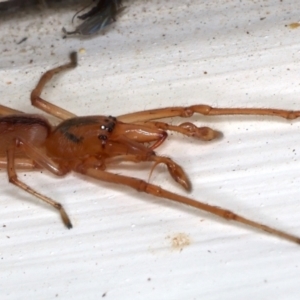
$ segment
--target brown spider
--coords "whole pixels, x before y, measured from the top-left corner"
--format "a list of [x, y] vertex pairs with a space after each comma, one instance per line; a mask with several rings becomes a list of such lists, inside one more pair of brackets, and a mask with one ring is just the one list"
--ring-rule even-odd
[[167, 136], [167, 131], [172, 131], [207, 141], [212, 140], [220, 135], [219, 132], [207, 127], [198, 127], [188, 121], [177, 126], [155, 120], [171, 117], [190, 117], [195, 113], [206, 115], [265, 115], [281, 117], [287, 119], [294, 119], [300, 117], [300, 111], [292, 111], [273, 109], [243, 108], [214, 108], [207, 105], [195, 105], [188, 107], [168, 107], [143, 111], [122, 115], [116, 118], [111, 116], [85, 116], [79, 117], [67, 111], [44, 100], [40, 96], [45, 85], [54, 75], [66, 69], [75, 67], [77, 63], [77, 55], [74, 51], [70, 56], [71, 61], [69, 63], [47, 71], [40, 79], [36, 87], [31, 94], [31, 103], [36, 107], [62, 120], [57, 126], [52, 126], [45, 117], [35, 114], [28, 114], [0, 105], [0, 167], [6, 167], [9, 181], [22, 189], [54, 207], [60, 212], [63, 222], [68, 228], [72, 227], [71, 221], [61, 204], [34, 190], [18, 179], [16, 169], [46, 169], [56, 175], [61, 176], [73, 171], [104, 181], [128, 186], [139, 192], [143, 192], [159, 197], [182, 203], [213, 214], [225, 219], [235, 221], [267, 232], [284, 239], [300, 244], [300, 238], [245, 218], [230, 211], [216, 206], [209, 205], [169, 191], [140, 179], [112, 173], [106, 170], [111, 163], [120, 161], [135, 162], [153, 162], [153, 168], [159, 164], [165, 164], [172, 178], [187, 190], [191, 188], [190, 181], [182, 168], [171, 159], [157, 155], [154, 150], [164, 142]]

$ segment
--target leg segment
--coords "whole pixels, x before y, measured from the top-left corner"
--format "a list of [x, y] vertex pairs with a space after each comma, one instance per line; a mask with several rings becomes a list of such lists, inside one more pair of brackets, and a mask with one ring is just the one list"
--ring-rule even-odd
[[[36, 170], [41, 169], [41, 166], [40, 166], [33, 161], [32, 159], [20, 158], [15, 158], [15, 160], [14, 165], [16, 169], [27, 170]], [[0, 158], [0, 169], [7, 169], [7, 159], [6, 157], [4, 158]]]
[[[37, 148], [28, 143], [23, 140], [19, 139], [16, 139], [15, 146], [14, 144], [12, 148], [14, 152], [16, 147], [20, 148], [35, 164], [49, 171], [55, 175], [58, 176], [62, 176], [68, 173], [69, 171], [68, 169], [64, 169], [53, 161], [47, 156], [43, 153]], [[15, 162], [14, 165], [15, 167]]]
[[207, 116], [235, 115], [253, 115], [274, 116], [284, 118], [290, 120], [300, 117], [300, 111], [293, 111], [276, 109], [260, 108], [219, 108], [213, 107], [206, 105], [194, 105], [187, 107], [169, 107], [158, 109], [149, 110], [133, 113], [122, 115], [118, 117], [118, 120], [125, 122], [132, 122], [130, 123], [145, 121], [149, 121], [163, 118], [178, 117], [184, 117], [182, 118], [191, 117], [195, 113]]
[[0, 116], [10, 115], [15, 114], [22, 114], [23, 112], [7, 107], [3, 105], [0, 105]]
[[212, 129], [208, 127], [198, 127], [192, 123], [190, 122], [186, 122], [179, 125], [172, 125], [167, 123], [155, 121], [148, 121], [150, 122], [146, 122], [140, 123], [149, 127], [161, 129], [165, 131], [172, 131], [180, 133], [189, 137], [193, 137], [204, 141], [210, 141], [214, 139], [222, 136], [222, 133], [218, 131]]
[[134, 162], [136, 163], [144, 161], [150, 161], [155, 163], [151, 170], [149, 179], [155, 167], [159, 164], [163, 164], [167, 167], [170, 174], [174, 180], [182, 186], [185, 190], [190, 191], [191, 189], [191, 185], [190, 181], [188, 177], [185, 173], [181, 166], [176, 163], [171, 159], [167, 157], [163, 157], [154, 155], [148, 156], [143, 157], [138, 155], [119, 155], [121, 156], [116, 156], [111, 158], [107, 158], [105, 161], [106, 166], [107, 165], [111, 163], [118, 162]]
[[248, 219], [234, 213], [230, 211], [225, 209], [200, 202], [168, 191], [163, 189], [158, 186], [148, 183], [142, 180], [130, 177], [93, 169], [88, 169], [85, 171], [80, 172], [93, 178], [107, 182], [125, 185], [130, 187], [134, 189], [139, 192], [143, 192], [157, 197], [162, 198], [181, 203], [194, 207], [200, 210], [208, 212], [212, 214], [220, 217], [227, 220], [232, 220], [237, 222], [251, 227], [257, 229], [264, 231], [268, 233], [286, 240], [300, 244], [300, 238], [284, 232], [264, 225]]
[[73, 68], [77, 66], [77, 53], [73, 51], [70, 55], [70, 62], [66, 64], [50, 70], [43, 74], [38, 83], [36, 87], [31, 94], [31, 101], [32, 105], [46, 112], [63, 120], [71, 118], [77, 116], [41, 98], [40, 96], [47, 82], [49, 82], [54, 75], [69, 68]]
[[18, 179], [15, 168], [15, 150], [17, 146], [21, 147], [30, 158], [30, 155], [34, 156], [43, 167], [47, 166], [47, 169], [54, 173], [58, 175], [62, 175], [64, 173], [58, 169], [55, 173], [56, 166], [51, 167], [51, 161], [46, 161], [42, 162], [42, 155], [39, 155], [37, 150], [27, 144], [20, 141], [16, 141], [16, 144], [12, 145], [7, 151], [7, 170], [9, 181], [10, 182], [27, 192], [35, 196], [45, 202], [49, 204], [60, 212], [61, 217], [63, 221], [67, 228], [72, 228], [71, 222], [66, 212], [61, 204], [37, 192]]

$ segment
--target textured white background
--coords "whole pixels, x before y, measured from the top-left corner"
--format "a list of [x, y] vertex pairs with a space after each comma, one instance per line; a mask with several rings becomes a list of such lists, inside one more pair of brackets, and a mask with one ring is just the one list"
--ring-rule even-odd
[[[111, 299], [299, 299], [300, 247], [257, 231], [220, 220], [207, 214], [130, 190], [71, 174], [62, 179], [45, 172], [20, 173], [20, 178], [37, 190], [64, 204], [74, 223], [73, 230], [65, 230], [57, 213], [47, 206], [8, 183], [6, 173], [1, 171], [0, 232], [0, 299], [98, 299], [104, 297]], [[78, 68], [57, 76], [45, 90], [44, 98], [77, 114], [119, 114], [158, 107], [201, 103], [229, 107], [267, 107], [300, 109], [300, 28], [292, 29], [289, 24], [299, 21], [300, 7], [295, 0], [220, 1], [179, 0], [165, 1], [152, 0], [140, 1], [125, 2], [128, 8], [121, 18], [105, 33], [92, 38], [61, 38], [61, 26], [71, 29], [72, 11], [44, 11], [14, 19], [1, 21], [0, 92], [1, 103], [28, 112], [38, 112], [29, 104], [29, 94], [43, 72], [68, 60], [68, 52], [81, 49]], [[185, 168], [193, 184], [191, 197], [230, 209], [242, 215], [300, 236], [300, 199], [299, 195], [300, 173], [299, 122], [259, 117], [230, 117], [206, 118], [197, 116], [192, 119], [199, 125], [207, 125], [224, 132], [224, 139], [207, 144], [172, 133], [157, 153], [170, 156]], [[170, 179], [164, 168], [157, 168], [150, 181], [172, 190], [184, 194]], [[148, 168], [135, 166], [115, 171], [148, 179]], [[188, 245], [176, 249], [172, 241], [183, 236]], [[27, 41], [17, 44], [25, 36]]]

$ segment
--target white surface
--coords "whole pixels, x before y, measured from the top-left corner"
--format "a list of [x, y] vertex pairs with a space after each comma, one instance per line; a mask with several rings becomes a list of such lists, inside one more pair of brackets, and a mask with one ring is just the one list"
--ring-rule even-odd
[[[65, 230], [57, 213], [29, 195], [8, 184], [6, 173], [1, 172], [0, 231], [0, 299], [98, 299], [104, 296], [111, 299], [299, 299], [300, 247], [257, 231], [231, 224], [189, 208], [135, 192], [125, 188], [93, 181], [73, 174], [61, 179], [44, 172], [19, 174], [29, 185], [64, 204], [74, 223], [73, 230]], [[287, 25], [299, 21], [300, 6], [294, 1], [184, 1], [130, 1], [127, 11], [107, 33], [93, 38], [77, 38], [61, 39], [60, 27], [70, 27], [71, 11], [57, 14], [52, 11], [42, 12], [33, 16], [1, 23], [0, 91], [1, 103], [28, 112], [37, 112], [29, 104], [29, 94], [41, 74], [48, 69], [65, 62], [71, 50], [86, 49], [79, 56], [79, 67], [55, 78], [44, 93], [44, 98], [77, 114], [118, 114], [159, 107], [203, 103], [222, 107], [266, 107], [300, 109], [300, 28], [292, 29]], [[259, 117], [238, 117], [204, 118], [196, 116], [192, 119], [199, 125], [204, 124], [223, 131], [225, 137], [219, 142], [205, 143], [173, 134], [157, 152], [163, 155], [169, 155], [186, 169], [193, 184], [192, 198], [225, 207], [245, 216], [300, 236], [300, 202], [299, 193], [300, 173], [299, 122]], [[164, 169], [157, 168], [150, 181], [180, 193], [185, 193], [175, 186]], [[118, 168], [117, 172], [138, 176], [147, 179], [149, 169], [134, 167], [124, 171]], [[179, 235], [186, 237], [190, 242], [180, 250], [172, 245], [172, 240]], [[27, 36], [27, 41], [19, 45], [15, 43]]]

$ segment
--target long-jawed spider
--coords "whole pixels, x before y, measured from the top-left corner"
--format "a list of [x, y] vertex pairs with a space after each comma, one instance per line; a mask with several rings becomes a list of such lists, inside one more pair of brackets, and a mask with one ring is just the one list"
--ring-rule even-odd
[[63, 222], [68, 229], [72, 227], [70, 219], [61, 204], [34, 190], [17, 178], [16, 169], [30, 170], [43, 168], [58, 176], [64, 175], [72, 171], [103, 181], [124, 185], [132, 188], [139, 192], [147, 193], [157, 197], [167, 199], [191, 206], [228, 220], [232, 220], [269, 233], [275, 236], [300, 244], [300, 238], [295, 236], [248, 219], [233, 212], [219, 207], [210, 205], [169, 191], [140, 179], [112, 173], [106, 170], [111, 163], [121, 161], [138, 163], [139, 162], [153, 162], [153, 168], [158, 164], [164, 164], [167, 168], [171, 177], [187, 191], [191, 190], [191, 184], [183, 169], [170, 158], [157, 155], [154, 151], [164, 142], [167, 136], [167, 131], [171, 131], [206, 141], [210, 141], [219, 136], [220, 132], [207, 127], [198, 127], [192, 123], [186, 122], [176, 126], [156, 120], [172, 117], [190, 117], [195, 113], [208, 116], [225, 115], [263, 115], [280, 117], [291, 120], [300, 117], [300, 111], [291, 111], [275, 109], [241, 108], [216, 108], [205, 105], [195, 105], [187, 107], [169, 107], [149, 110], [122, 115], [116, 118], [111, 116], [85, 116], [79, 117], [41, 98], [41, 94], [46, 83], [56, 74], [66, 69], [75, 67], [77, 63], [77, 55], [74, 51], [70, 56], [70, 62], [66, 64], [50, 70], [43, 74], [31, 95], [31, 101], [32, 105], [62, 120], [57, 126], [52, 126], [44, 116], [33, 114], [28, 114], [0, 105], [0, 167], [7, 168], [8, 177], [10, 182], [52, 206], [60, 212]]

